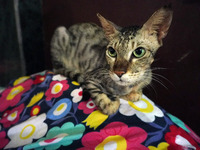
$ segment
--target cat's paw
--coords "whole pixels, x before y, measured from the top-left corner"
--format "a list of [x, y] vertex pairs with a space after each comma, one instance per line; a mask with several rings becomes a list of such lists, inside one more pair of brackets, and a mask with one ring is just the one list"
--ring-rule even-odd
[[132, 92], [124, 96], [119, 97], [128, 101], [132, 101], [135, 102], [140, 100], [142, 96], [142, 93], [141, 92], [135, 93], [137, 92]]
[[97, 106], [102, 112], [103, 113], [107, 115], [111, 115], [117, 112], [119, 108], [120, 102], [118, 98], [117, 97], [114, 101], [109, 98], [108, 98], [106, 94], [99, 94], [94, 100], [94, 101]]

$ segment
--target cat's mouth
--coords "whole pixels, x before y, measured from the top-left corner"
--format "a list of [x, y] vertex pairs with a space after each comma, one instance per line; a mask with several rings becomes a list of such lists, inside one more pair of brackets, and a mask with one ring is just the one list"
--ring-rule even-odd
[[125, 78], [124, 79], [122, 75], [122, 77], [118, 77], [115, 73], [110, 73], [110, 75], [113, 81], [114, 81], [118, 84], [124, 86], [129, 86], [133, 84], [132, 82]]

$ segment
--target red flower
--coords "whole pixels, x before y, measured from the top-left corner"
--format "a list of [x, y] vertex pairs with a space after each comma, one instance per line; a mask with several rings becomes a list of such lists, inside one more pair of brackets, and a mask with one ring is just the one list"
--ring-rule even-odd
[[31, 111], [30, 115], [33, 116], [34, 116], [38, 115], [41, 109], [42, 108], [38, 105], [34, 106], [31, 110]]
[[3, 115], [3, 117], [0, 121], [0, 123], [2, 123], [5, 128], [7, 128], [11, 126], [13, 124], [17, 123], [20, 117], [20, 115], [24, 108], [24, 104], [19, 105], [21, 106], [16, 107], [10, 111], [11, 110], [6, 111]]
[[6, 137], [6, 133], [7, 132], [4, 131], [0, 132], [0, 142], [1, 140], [0, 145], [0, 149], [2, 149], [7, 145], [9, 141]]
[[129, 127], [125, 124], [121, 122], [112, 122], [98, 132], [91, 132], [86, 134], [82, 139], [82, 144], [84, 147], [77, 149], [80, 150], [85, 150], [104, 149], [111, 149], [130, 150], [146, 150], [149, 148], [147, 148], [140, 143], [144, 142], [147, 137], [147, 133], [142, 129], [138, 127], [133, 127], [127, 128]]
[[83, 110], [83, 111], [85, 114], [89, 114], [93, 112], [93, 111], [97, 109], [96, 105], [94, 103], [90, 98], [88, 101], [84, 101], [79, 104], [78, 109]]
[[13, 87], [10, 87], [4, 90], [1, 97], [0, 98], [0, 112], [2, 112], [8, 108], [10, 106], [14, 106], [20, 101], [22, 94], [23, 94], [31, 88], [31, 86], [33, 83], [32, 79], [29, 79], [24, 82]]
[[45, 80], [46, 76], [44, 75], [45, 76], [40, 75], [36, 75], [35, 77], [34, 84], [38, 84], [43, 82]]
[[193, 149], [200, 150], [200, 147], [198, 145], [191, 136], [187, 133], [181, 128], [174, 125], [170, 126], [170, 132], [166, 133], [165, 138], [165, 139], [169, 145], [168, 149], [170, 150], [174, 150], [175, 149], [177, 150], [190, 149], [188, 148]]
[[200, 143], [200, 137], [189, 127], [185, 124], [186, 128], [190, 131], [188, 132], [191, 137], [199, 143]]
[[67, 85], [67, 80], [62, 80], [64, 81], [52, 81], [49, 88], [46, 92], [45, 95], [47, 96], [46, 99], [47, 100], [49, 101], [50, 100], [53, 98], [55, 98], [60, 97], [63, 93], [63, 91], [67, 90], [69, 87], [68, 83]]

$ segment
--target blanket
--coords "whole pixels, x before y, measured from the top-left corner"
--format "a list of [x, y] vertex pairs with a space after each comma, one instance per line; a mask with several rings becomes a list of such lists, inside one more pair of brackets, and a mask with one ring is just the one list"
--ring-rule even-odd
[[28, 76], [24, 76], [10, 82], [8, 86], [0, 95], [0, 149], [15, 149], [20, 150], [35, 149], [40, 150], [44, 149], [49, 150], [59, 149], [78, 150], [146, 150], [180, 150], [184, 149], [195, 150], [200, 150], [200, 138], [184, 123], [179, 119], [166, 111], [144, 95], [139, 102], [134, 102], [126, 101], [120, 98], [120, 106], [118, 112], [109, 116], [101, 113], [95, 105], [87, 92], [82, 89], [78, 83], [58, 74], [54, 74], [48, 70], [43, 72]]

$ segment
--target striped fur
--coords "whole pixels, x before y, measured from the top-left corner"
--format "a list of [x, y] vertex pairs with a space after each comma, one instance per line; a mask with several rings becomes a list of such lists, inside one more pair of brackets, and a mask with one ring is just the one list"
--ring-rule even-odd
[[[150, 66], [153, 61], [153, 57], [157, 50], [162, 44], [162, 40], [166, 35], [172, 19], [172, 11], [167, 7], [163, 7], [154, 13], [146, 23], [142, 27], [136, 26], [121, 28], [103, 17], [99, 14], [97, 15], [102, 25], [102, 28], [92, 23], [86, 23], [76, 24], [70, 27], [68, 30], [64, 27], [58, 27], [55, 32], [52, 39], [51, 46], [52, 61], [55, 73], [60, 73], [69, 77], [74, 80], [77, 80], [84, 88], [88, 90], [95, 103], [103, 113], [109, 115], [114, 113], [118, 110], [119, 104], [119, 98], [123, 98], [127, 100], [136, 101], [140, 99], [142, 94], [142, 89], [152, 81], [152, 75]], [[135, 53], [140, 55], [141, 49], [145, 52], [143, 56], [139, 57], [136, 57]]]

